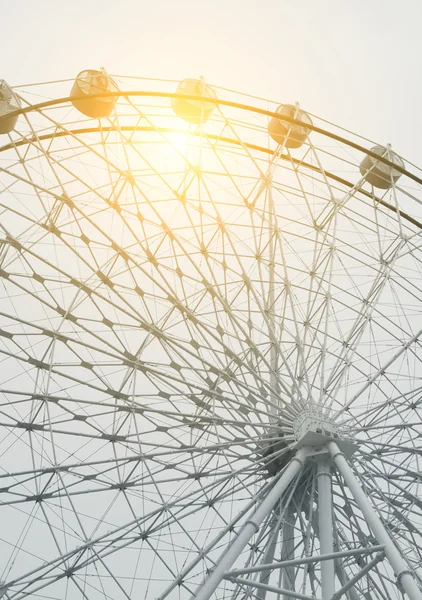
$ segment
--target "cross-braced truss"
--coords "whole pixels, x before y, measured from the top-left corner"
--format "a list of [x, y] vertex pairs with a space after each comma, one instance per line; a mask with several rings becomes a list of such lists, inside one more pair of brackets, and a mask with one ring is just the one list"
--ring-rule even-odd
[[[6, 599], [188, 599], [217, 570], [221, 555], [235, 542], [247, 522], [288, 469], [296, 450], [295, 421], [307, 407], [317, 405], [359, 449], [347, 461], [384, 529], [390, 535], [412, 579], [420, 584], [422, 516], [421, 481], [422, 190], [419, 170], [412, 166], [388, 191], [376, 192], [358, 172], [366, 141], [315, 118], [308, 142], [295, 151], [275, 144], [266, 132], [275, 104], [216, 88], [219, 99], [211, 121], [191, 126], [175, 116], [170, 107], [173, 83], [115, 78], [123, 90], [112, 116], [96, 120], [82, 116], [68, 101], [70, 82], [17, 88], [22, 105], [16, 130], [0, 138], [0, 351], [1, 363], [0, 438], [1, 592]], [[214, 598], [236, 600], [314, 597], [328, 599], [323, 577], [351, 600], [390, 600], [401, 597], [402, 585], [366, 517], [339, 468], [328, 468], [332, 489], [331, 531], [334, 559], [318, 560], [325, 546], [320, 525], [320, 465], [308, 458], [294, 475], [219, 581]], [[280, 567], [263, 569], [260, 565], [287, 562]]]

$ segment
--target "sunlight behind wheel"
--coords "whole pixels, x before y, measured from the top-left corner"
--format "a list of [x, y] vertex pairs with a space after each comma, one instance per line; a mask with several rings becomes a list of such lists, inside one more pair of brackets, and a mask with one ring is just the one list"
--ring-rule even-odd
[[0, 113], [0, 354], [0, 506], [3, 544], [0, 556], [0, 597], [17, 600], [30, 597], [96, 600], [173, 599], [270, 600], [274, 598], [388, 600], [418, 597], [421, 573], [422, 518], [420, 500], [422, 248], [422, 181], [420, 169], [408, 164], [386, 143], [369, 142], [319, 118], [297, 103], [261, 100], [214, 86], [200, 78], [174, 82], [119, 77], [103, 69], [82, 71], [75, 80], [10, 89], [4, 82]]

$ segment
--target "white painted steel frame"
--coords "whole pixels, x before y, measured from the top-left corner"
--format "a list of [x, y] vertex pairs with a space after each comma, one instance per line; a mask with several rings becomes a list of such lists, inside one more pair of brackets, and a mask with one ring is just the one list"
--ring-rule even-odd
[[331, 440], [327, 446], [340, 473], [346, 482], [366, 520], [370, 528], [375, 535], [379, 543], [383, 544], [385, 548], [385, 553], [387, 557], [394, 569], [398, 585], [402, 587], [411, 600], [421, 600], [422, 594], [416, 583], [413, 572], [403, 558], [389, 535], [386, 531], [376, 512], [370, 503], [366, 495], [360, 486], [347, 461], [335, 442]]
[[[225, 572], [234, 562], [251, 536], [259, 531], [259, 525], [285, 490], [292, 478], [297, 475], [307, 455], [312, 455], [312, 448], [302, 448], [278, 481], [267, 498], [262, 504], [252, 520], [248, 520], [235, 542], [222, 556], [214, 572], [192, 597], [192, 600], [208, 600], [215, 591], [220, 581], [224, 578], [243, 586], [252, 586], [263, 592], [271, 591], [284, 596], [308, 600], [309, 596], [298, 593], [291, 587], [276, 587], [268, 585], [262, 581], [259, 582], [238, 577], [242, 574], [261, 572], [268, 576], [270, 570], [281, 569], [287, 572], [292, 566], [321, 562], [321, 574], [322, 600], [337, 600], [378, 564], [386, 556], [393, 566], [399, 588], [404, 590], [411, 600], [421, 600], [422, 594], [415, 581], [414, 574], [403, 559], [360, 486], [344, 455], [334, 441], [328, 441], [327, 446], [335, 464], [353, 495], [370, 528], [381, 545], [342, 552], [333, 552], [332, 492], [331, 485], [331, 461], [326, 458], [317, 462], [318, 502], [318, 509], [321, 552], [320, 556], [289, 560]], [[382, 551], [339, 589], [335, 592], [334, 560], [343, 557], [375, 552]], [[299, 460], [299, 469], [296, 462], [301, 451], [304, 451]]]
[[[98, 592], [81, 584], [82, 573], [115, 590], [106, 594], [127, 599], [132, 595], [116, 565], [131, 547], [161, 563], [167, 576], [158, 595], [191, 594], [203, 572], [214, 569], [219, 546], [235, 535], [243, 514], [272, 487], [265, 481], [268, 459], [257, 455], [256, 447], [280, 414], [286, 446], [277, 455], [283, 463], [291, 450], [291, 425], [298, 411], [312, 398], [333, 412], [333, 418], [360, 440], [360, 459], [353, 465], [365, 481], [365, 491], [378, 501], [381, 513], [416, 569], [420, 565], [418, 483], [418, 386], [402, 389], [417, 373], [420, 333], [409, 317], [420, 301], [420, 221], [417, 210], [422, 179], [404, 170], [401, 183], [381, 198], [358, 177], [353, 152], [365, 152], [363, 140], [348, 141], [325, 124], [313, 127], [308, 145], [298, 154], [266, 146], [265, 129], [271, 106], [249, 106], [258, 100], [220, 102], [212, 132], [203, 125], [197, 130], [161, 125], [162, 99], [174, 97], [173, 92], [136, 92], [122, 96], [115, 116], [105, 123], [78, 121], [64, 99], [33, 106], [33, 101], [20, 111], [20, 129], [0, 148], [2, 160], [0, 276], [2, 281], [1, 350], [4, 362], [12, 357], [34, 380], [17, 388], [5, 378], [1, 408], [2, 443], [11, 437], [30, 451], [30, 462], [0, 472], [2, 509], [27, 514], [30, 532], [42, 522], [55, 546], [46, 559], [23, 574], [12, 569], [31, 536], [15, 538], [2, 591], [10, 598], [21, 599], [64, 580], [89, 599]], [[326, 544], [320, 513], [314, 509], [319, 484], [312, 472], [303, 474], [305, 487], [294, 492], [290, 506], [297, 518], [281, 525], [289, 553], [303, 554], [297, 543], [302, 536], [307, 553]], [[337, 547], [371, 543], [362, 525], [360, 510], [335, 472], [333, 528]], [[269, 535], [280, 523], [268, 513], [262, 522], [257, 549], [241, 555], [249, 565], [279, 555], [282, 539]], [[91, 500], [109, 496], [126, 516], [104, 531], [108, 518], [106, 509], [91, 530], [80, 517]], [[158, 167], [147, 141], [151, 135], [183, 162], [180, 188], [174, 185], [174, 173]], [[375, 563], [365, 576], [377, 599], [391, 598], [390, 574]], [[168, 201], [178, 201], [192, 237], [168, 219], [147, 177]], [[335, 571], [342, 587], [361, 573], [343, 552], [333, 553]], [[104, 452], [58, 458], [64, 446], [103, 443]], [[306, 583], [313, 596], [320, 595], [318, 570], [306, 574], [298, 568], [294, 572], [298, 586]], [[223, 212], [233, 197], [250, 220], [243, 234], [235, 231], [242, 219]], [[166, 536], [182, 539], [186, 563], [166, 554]], [[45, 321], [27, 317], [18, 300], [24, 294], [32, 311], [35, 305], [50, 315]], [[137, 392], [140, 379], [161, 392], [159, 404]], [[193, 160], [170, 136], [182, 134], [199, 153]], [[204, 522], [212, 540], [200, 538], [199, 516], [215, 512], [217, 523]], [[167, 355], [154, 364], [147, 352], [158, 341]], [[133, 350], [130, 333], [147, 332], [141, 345]], [[236, 517], [224, 513], [225, 505], [243, 502]], [[370, 262], [372, 286], [361, 286], [361, 277]], [[198, 175], [210, 154], [215, 158], [214, 170]], [[148, 218], [130, 211], [131, 202], [151, 211]], [[155, 505], [140, 511], [140, 497], [154, 497]], [[90, 318], [85, 302], [99, 310], [98, 324]], [[387, 356], [375, 343], [387, 335]], [[90, 174], [102, 170], [97, 180], [80, 170], [85, 161]], [[2, 447], [2, 467], [14, 446]], [[142, 578], [134, 566], [131, 585], [139, 584]], [[347, 386], [352, 390], [342, 404], [337, 399]], [[337, 283], [341, 264], [348, 279]], [[401, 570], [399, 578], [411, 586], [409, 575]], [[188, 429], [196, 435], [178, 445]], [[299, 303], [301, 290], [307, 290], [307, 303]], [[252, 258], [258, 268], [252, 278], [249, 269]], [[54, 511], [57, 506], [66, 512], [60, 520]], [[341, 318], [347, 307], [351, 325]], [[243, 161], [250, 174], [236, 168]], [[140, 289], [153, 281], [154, 291]], [[300, 566], [299, 557], [285, 567]], [[269, 568], [260, 570], [263, 584]], [[218, 236], [226, 242], [212, 247]], [[154, 585], [152, 573], [144, 586]], [[180, 336], [182, 324], [190, 336]], [[20, 224], [13, 230], [12, 214]], [[415, 262], [401, 264], [406, 255]], [[143, 106], [152, 97], [156, 105]], [[104, 421], [112, 414], [112, 427]]]
[[233, 543], [221, 557], [211, 574], [192, 596], [192, 600], [208, 600], [213, 594], [223, 578], [226, 571], [229, 570], [233, 563], [238, 557], [252, 536], [257, 533], [264, 518], [271, 512], [273, 508], [294, 478], [299, 475], [308, 452], [308, 448], [303, 448], [298, 451], [276, 482], [271, 490], [254, 513], [246, 522]]
[[[331, 482], [331, 460], [323, 459], [317, 464], [317, 468], [318, 508], [320, 549], [322, 555], [328, 555], [333, 553], [333, 518], [332, 520], [333, 508]], [[322, 600], [330, 600], [334, 593], [335, 578], [334, 571], [334, 560], [326, 560], [321, 563], [321, 576]]]

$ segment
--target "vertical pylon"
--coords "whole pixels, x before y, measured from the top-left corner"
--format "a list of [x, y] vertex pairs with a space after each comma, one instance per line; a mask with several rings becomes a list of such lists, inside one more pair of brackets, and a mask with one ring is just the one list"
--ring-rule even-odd
[[[316, 597], [326, 600], [337, 600], [347, 594], [350, 600], [358, 600], [356, 585], [374, 569], [385, 555], [395, 571], [398, 587], [407, 593], [410, 600], [422, 600], [422, 595], [407, 564], [387, 532], [358, 482], [339, 446], [333, 441], [327, 441], [325, 448], [330, 451], [324, 455], [324, 448], [317, 449], [306, 447], [301, 449], [285, 468], [254, 514], [247, 520], [234, 541], [221, 556], [212, 572], [197, 589], [190, 600], [210, 600], [223, 578], [243, 586], [255, 588], [254, 596], [260, 600], [265, 600], [268, 591], [277, 594], [284, 600], [311, 600]], [[332, 480], [332, 471], [334, 464], [345, 481], [368, 526], [378, 541], [378, 545], [340, 548], [338, 536], [335, 541]], [[307, 493], [304, 488], [294, 497], [282, 498], [289, 485], [300, 472], [307, 456], [314, 461], [313, 477], [317, 479], [317, 509], [312, 520], [312, 527], [321, 544], [319, 554], [313, 553], [295, 557], [295, 526], [300, 525], [302, 517], [300, 513], [301, 495]], [[261, 564], [230, 570], [254, 535], [258, 532], [264, 520], [273, 510], [273, 518], [269, 519], [270, 530]], [[353, 568], [346, 572], [341, 559], [353, 556], [359, 558], [360, 571]], [[319, 581], [308, 574], [313, 573], [305, 567], [320, 563], [320, 596], [318, 592]], [[281, 539], [282, 543], [281, 562], [273, 562], [279, 541], [281, 517], [283, 512]], [[278, 587], [270, 583], [273, 570], [279, 570]], [[365, 560], [365, 555], [377, 554], [370, 560]], [[242, 574], [255, 576], [251, 579], [241, 578]], [[308, 480], [302, 471], [302, 484]], [[335, 590], [336, 572], [339, 586]], [[298, 577], [300, 570], [303, 576]]]
[[247, 520], [234, 541], [219, 559], [216, 566], [209, 577], [201, 584], [191, 598], [191, 600], [208, 600], [212, 595], [217, 587], [220, 583], [226, 571], [228, 571], [250, 540], [259, 530], [261, 524], [264, 519], [270, 512], [292, 481], [300, 472], [308, 453], [308, 448], [301, 448], [292, 459], [254, 514]]
[[379, 543], [385, 545], [385, 553], [390, 563], [394, 570], [398, 586], [404, 590], [411, 600], [422, 600], [422, 594], [417, 585], [412, 572], [387, 532], [375, 510], [370, 503], [366, 495], [360, 486], [344, 455], [334, 441], [329, 441], [327, 446], [340, 473], [344, 479], [356, 502], [359, 508], [362, 512], [369, 527], [375, 536]]
[[[331, 461], [329, 457], [317, 463], [318, 510], [319, 534], [321, 554], [329, 554], [333, 553], [333, 530], [332, 507], [331, 464]], [[321, 563], [321, 578], [322, 600], [330, 600], [334, 593], [334, 560], [328, 560]]]
[[[283, 534], [282, 557], [283, 560], [290, 560], [294, 558], [294, 529], [296, 516], [292, 502], [291, 500], [285, 511], [282, 534]], [[282, 585], [283, 589], [290, 590], [294, 590], [295, 574], [295, 569], [293, 566], [289, 566], [283, 569]], [[282, 600], [291, 600], [291, 596], [284, 595]]]
[[[271, 523], [271, 529], [267, 546], [266, 551], [264, 555], [263, 561], [263, 565], [272, 563], [274, 559], [275, 551], [277, 545], [279, 532], [279, 520], [280, 518], [277, 509], [274, 509], [274, 514]], [[261, 584], [268, 584], [268, 581], [271, 574], [271, 570], [263, 569], [260, 576], [259, 580]], [[256, 595], [257, 600], [265, 600], [266, 596], [267, 590], [263, 589], [258, 589]]]

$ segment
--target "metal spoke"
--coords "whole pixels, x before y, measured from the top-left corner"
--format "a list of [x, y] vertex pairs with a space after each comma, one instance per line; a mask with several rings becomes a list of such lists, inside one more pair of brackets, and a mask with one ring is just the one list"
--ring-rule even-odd
[[305, 112], [300, 105], [284, 105], [208, 85], [205, 80], [187, 80], [175, 91], [173, 82], [112, 76], [101, 70], [88, 82], [87, 95], [70, 95], [71, 80], [24, 86], [14, 89], [16, 110], [0, 116], [0, 126], [17, 117], [17, 122], [0, 143], [0, 505], [1, 517], [0, 596], [13, 600], [35, 597], [129, 600], [133, 598], [250, 600], [272, 598], [398, 600], [403, 593], [416, 600], [422, 587], [421, 417], [422, 173], [392, 152]]

